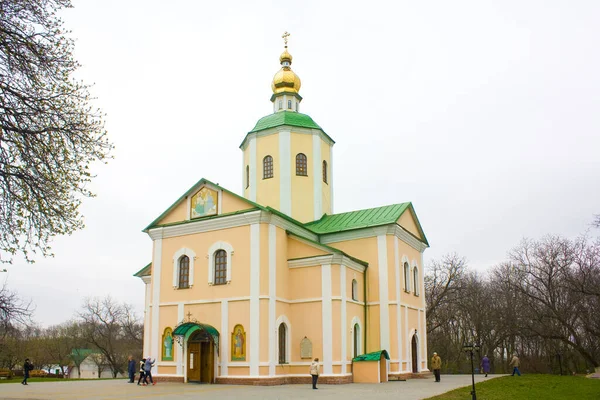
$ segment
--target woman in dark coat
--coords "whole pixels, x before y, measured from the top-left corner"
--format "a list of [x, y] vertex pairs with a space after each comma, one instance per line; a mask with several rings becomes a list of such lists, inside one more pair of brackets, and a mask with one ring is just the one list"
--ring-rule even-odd
[[30, 376], [30, 372], [33, 368], [33, 366], [30, 362], [28, 358], [25, 361], [23, 368], [24, 376], [24, 378], [22, 382], [23, 385], [28, 385], [27, 380]]

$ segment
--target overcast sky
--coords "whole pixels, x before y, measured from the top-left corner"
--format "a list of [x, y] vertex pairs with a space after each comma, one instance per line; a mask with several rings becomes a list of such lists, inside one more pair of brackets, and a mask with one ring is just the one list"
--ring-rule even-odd
[[33, 266], [18, 261], [0, 276], [14, 290], [37, 305], [35, 320], [46, 326], [70, 319], [86, 296], [110, 296], [134, 305], [141, 315], [144, 298], [143, 283], [132, 275], [151, 260], [151, 239], [140, 231], [202, 176], [240, 194], [242, 185], [240, 142], [259, 118], [271, 113], [271, 79], [279, 68], [283, 32], [289, 30], [293, 69], [302, 79], [302, 112], [311, 116], [334, 140], [335, 213], [412, 200], [431, 247], [425, 253], [426, 262], [454, 250], [468, 259], [471, 267], [483, 271], [505, 259], [507, 251], [525, 237], [537, 238], [550, 233], [573, 237], [587, 231], [595, 213], [600, 213], [600, 51], [600, 2], [596, 1], [335, 1], [222, 1], [74, 0], [75, 8], [62, 14], [76, 41], [75, 57], [83, 64], [78, 77], [92, 84], [97, 105], [106, 113], [106, 128], [117, 149], [109, 165], [97, 165], [93, 189], [98, 196], [83, 203], [86, 229], [53, 242], [54, 258], [38, 260]]

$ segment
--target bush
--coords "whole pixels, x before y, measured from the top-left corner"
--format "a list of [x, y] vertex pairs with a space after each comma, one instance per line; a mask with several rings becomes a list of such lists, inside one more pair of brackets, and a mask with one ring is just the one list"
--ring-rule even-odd
[[48, 374], [49, 373], [43, 370], [31, 370], [30, 373], [30, 377], [46, 377]]
[[12, 371], [10, 369], [6, 368], [0, 368], [0, 378], [12, 379], [13, 375]]

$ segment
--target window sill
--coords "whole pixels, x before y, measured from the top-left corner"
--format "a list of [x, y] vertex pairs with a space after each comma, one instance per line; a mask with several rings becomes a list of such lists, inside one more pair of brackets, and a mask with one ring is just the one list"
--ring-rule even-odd
[[308, 177], [308, 175], [304, 175], [296, 174], [296, 176], [301, 177]]
[[410, 290], [406, 290], [405, 288], [404, 292], [408, 294], [412, 293], [411, 292]]
[[273, 179], [273, 176], [269, 177], [263, 177], [263, 180]]

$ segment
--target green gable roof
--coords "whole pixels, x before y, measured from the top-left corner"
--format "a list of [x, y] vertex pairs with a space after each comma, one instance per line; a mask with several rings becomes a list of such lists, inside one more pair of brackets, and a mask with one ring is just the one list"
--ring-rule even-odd
[[386, 359], [390, 361], [389, 353], [385, 350], [382, 350], [374, 352], [365, 354], [356, 357], [352, 360], [353, 362], [372, 361], [379, 361], [381, 358], [382, 353]]
[[249, 133], [256, 132], [282, 125], [287, 125], [312, 129], [318, 129], [322, 130], [320, 126], [314, 122], [312, 118], [308, 115], [289, 111], [281, 111], [266, 116], [260, 119]]
[[133, 275], [133, 276], [138, 277], [147, 276], [151, 275], [151, 268], [152, 264], [151, 262], [145, 266]]

